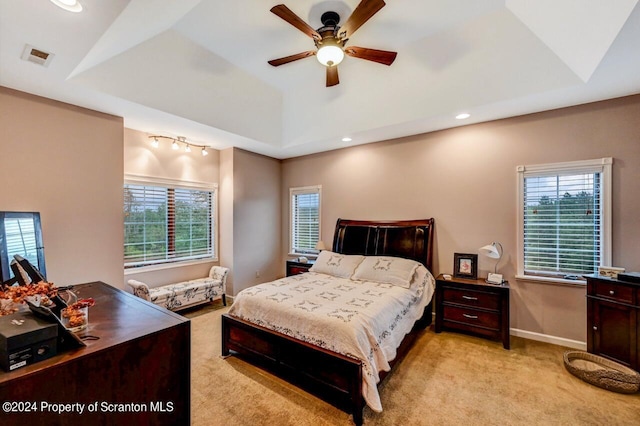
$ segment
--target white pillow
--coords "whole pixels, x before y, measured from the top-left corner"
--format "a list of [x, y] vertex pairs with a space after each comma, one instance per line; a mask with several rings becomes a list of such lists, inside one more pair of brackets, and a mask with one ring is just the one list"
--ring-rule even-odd
[[411, 280], [411, 286], [420, 285], [424, 281], [430, 282], [433, 288], [430, 290], [434, 290], [435, 280], [430, 272], [424, 265], [420, 264], [417, 268]]
[[405, 288], [410, 288], [413, 276], [420, 263], [412, 260], [397, 257], [375, 256], [367, 256], [358, 266], [351, 279], [393, 284]]
[[346, 278], [350, 278], [354, 272], [356, 268], [364, 258], [364, 256], [358, 255], [345, 255], [332, 252], [327, 250], [322, 250], [318, 256], [313, 266], [309, 270], [313, 272], [323, 273], [337, 277]]

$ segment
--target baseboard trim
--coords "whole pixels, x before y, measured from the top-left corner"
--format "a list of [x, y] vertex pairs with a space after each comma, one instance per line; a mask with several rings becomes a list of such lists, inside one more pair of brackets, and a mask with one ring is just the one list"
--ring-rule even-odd
[[509, 333], [513, 336], [520, 337], [527, 339], [558, 345], [580, 350], [586, 350], [587, 348], [586, 342], [577, 341], [560, 337], [543, 334], [519, 329], [511, 328]]

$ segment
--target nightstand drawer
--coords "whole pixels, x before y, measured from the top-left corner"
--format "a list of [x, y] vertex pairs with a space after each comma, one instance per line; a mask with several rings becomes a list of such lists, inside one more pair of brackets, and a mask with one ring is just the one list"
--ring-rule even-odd
[[500, 295], [493, 293], [488, 293], [477, 291], [444, 287], [442, 303], [453, 303], [467, 306], [476, 307], [497, 311], [500, 307]]
[[444, 321], [453, 321], [474, 326], [479, 326], [497, 330], [500, 329], [500, 317], [497, 313], [481, 311], [462, 307], [445, 305], [443, 308], [443, 317]]
[[314, 261], [303, 262], [299, 262], [291, 260], [287, 260], [286, 263], [286, 276], [290, 276], [304, 273], [309, 271], [309, 269], [314, 265]]
[[603, 297], [625, 303], [633, 304], [634, 300], [634, 289], [631, 287], [623, 286], [617, 283], [602, 281], [595, 281], [593, 293], [594, 296]]
[[288, 270], [288, 274], [291, 275], [301, 274], [309, 271], [309, 267], [290, 266]]

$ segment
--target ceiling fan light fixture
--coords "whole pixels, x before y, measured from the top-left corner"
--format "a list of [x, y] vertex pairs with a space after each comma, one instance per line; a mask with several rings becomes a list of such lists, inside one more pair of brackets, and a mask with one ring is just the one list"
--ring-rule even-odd
[[394, 62], [397, 52], [366, 48], [355, 46], [349, 46], [345, 51], [345, 45], [355, 31], [359, 28], [381, 9], [386, 3], [382, 0], [361, 0], [344, 24], [340, 26], [340, 15], [333, 11], [328, 11], [322, 14], [321, 19], [323, 26], [317, 29], [312, 27], [284, 4], [279, 4], [271, 8], [270, 11], [312, 39], [317, 50], [311, 50], [268, 61], [270, 65], [275, 67], [313, 56], [317, 58], [320, 63], [326, 67], [326, 87], [331, 87], [339, 84], [338, 67], [345, 55], [378, 63], [389, 66]]
[[335, 66], [341, 63], [344, 58], [344, 50], [335, 44], [331, 43], [332, 44], [327, 43], [322, 45], [318, 50], [316, 56], [318, 60], [322, 65], [327, 66]]

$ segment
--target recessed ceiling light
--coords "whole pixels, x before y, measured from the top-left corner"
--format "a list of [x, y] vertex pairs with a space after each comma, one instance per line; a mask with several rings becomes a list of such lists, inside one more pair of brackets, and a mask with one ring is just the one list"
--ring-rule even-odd
[[81, 12], [83, 9], [82, 5], [76, 0], [49, 0], [53, 3], [59, 7], [65, 10], [72, 12]]
[[455, 118], [459, 120], [465, 119], [470, 117], [470, 114], [468, 113], [460, 113], [462, 114], [458, 114]]
[[342, 142], [348, 142], [352, 141], [352, 138], [348, 137], [343, 137], [342, 140]]

